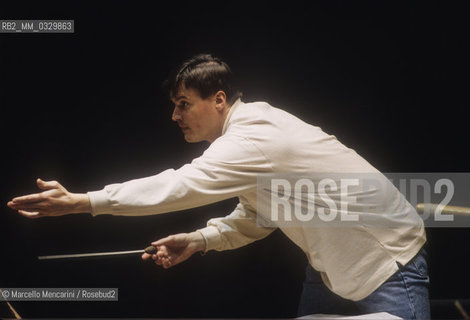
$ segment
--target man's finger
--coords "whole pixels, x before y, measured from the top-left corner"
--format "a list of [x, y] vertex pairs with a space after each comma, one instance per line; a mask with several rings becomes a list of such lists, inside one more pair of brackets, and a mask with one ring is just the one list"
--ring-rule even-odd
[[47, 208], [48, 205], [44, 203], [40, 202], [36, 202], [34, 203], [12, 203], [9, 207], [15, 210], [20, 210], [37, 211], [41, 211]]
[[174, 255], [170, 257], [170, 262], [172, 266], [176, 265], [188, 259], [194, 253], [189, 252], [189, 250], [185, 249], [182, 253], [178, 255]]
[[142, 260], [148, 260], [151, 256], [151, 255], [147, 253], [143, 253], [142, 256]]
[[33, 203], [38, 202], [43, 200], [43, 199], [40, 193], [35, 193], [37, 194], [31, 194], [23, 196], [13, 198], [11, 202], [11, 203], [16, 204], [29, 203]]
[[156, 264], [160, 266], [162, 266], [162, 259], [160, 258], [156, 259], [154, 259], [155, 261], [154, 260], [155, 264]]
[[168, 247], [165, 245], [161, 245], [157, 246], [157, 248], [158, 249], [156, 253], [156, 256], [162, 257], [163, 256], [168, 256], [169, 252]]
[[44, 216], [39, 212], [34, 212], [22, 210], [18, 210], [18, 214], [19, 213], [24, 216], [28, 218], [38, 218]]
[[163, 258], [161, 259], [162, 265], [165, 268], [169, 268], [175, 265], [174, 262], [173, 264], [170, 258]]
[[30, 212], [44, 214], [50, 214], [49, 209], [47, 204], [45, 204], [38, 202], [39, 203], [15, 204], [9, 205], [10, 208], [14, 210], [26, 212]]
[[165, 238], [160, 239], [151, 243], [153, 246], [170, 245], [176, 245], [177, 243], [175, 241], [175, 237], [173, 235]]
[[186, 234], [182, 233], [179, 234], [171, 235], [165, 238], [163, 238], [154, 242], [152, 242], [152, 245], [157, 246], [163, 245], [174, 246], [186, 246], [188, 242]]
[[51, 189], [54, 188], [59, 188], [60, 184], [56, 181], [44, 181], [39, 178], [37, 180], [37, 185], [40, 189], [45, 190]]

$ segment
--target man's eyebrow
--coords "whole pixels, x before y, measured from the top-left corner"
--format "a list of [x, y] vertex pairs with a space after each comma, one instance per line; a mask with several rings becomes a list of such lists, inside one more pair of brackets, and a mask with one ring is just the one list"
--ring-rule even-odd
[[183, 95], [182, 95], [175, 97], [175, 99], [173, 100], [178, 101], [182, 99], [187, 99], [187, 97]]

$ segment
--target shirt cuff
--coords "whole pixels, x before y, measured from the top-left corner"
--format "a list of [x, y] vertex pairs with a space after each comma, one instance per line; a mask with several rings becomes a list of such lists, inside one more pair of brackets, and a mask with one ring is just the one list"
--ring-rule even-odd
[[220, 234], [216, 226], [209, 226], [198, 230], [202, 235], [205, 241], [206, 247], [204, 253], [210, 250], [220, 250], [221, 240]]
[[91, 208], [91, 214], [94, 216], [102, 214], [110, 213], [110, 204], [108, 200], [108, 196], [106, 191], [103, 189], [104, 190], [97, 191], [87, 192], [87, 194], [90, 200]]

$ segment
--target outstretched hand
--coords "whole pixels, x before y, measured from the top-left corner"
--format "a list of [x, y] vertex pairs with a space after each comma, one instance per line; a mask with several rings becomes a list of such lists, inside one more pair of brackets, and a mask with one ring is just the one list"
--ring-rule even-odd
[[58, 181], [44, 181], [40, 179], [37, 179], [37, 185], [39, 189], [44, 190], [43, 192], [17, 197], [8, 202], [7, 205], [12, 209], [16, 210], [22, 215], [29, 218], [34, 218], [50, 216], [59, 216], [74, 213], [82, 213], [91, 212], [90, 200], [86, 194], [69, 193]]
[[141, 256], [143, 260], [153, 259], [157, 265], [163, 266], [166, 269], [174, 266], [190, 258], [194, 253], [205, 250], [205, 242], [201, 233], [197, 232], [190, 233], [183, 233], [172, 235], [151, 243], [158, 249], [157, 253], [152, 255], [145, 253]]

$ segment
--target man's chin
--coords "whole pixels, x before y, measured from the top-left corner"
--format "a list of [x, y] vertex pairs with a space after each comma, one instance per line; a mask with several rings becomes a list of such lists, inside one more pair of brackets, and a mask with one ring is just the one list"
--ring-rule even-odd
[[191, 137], [190, 135], [184, 135], [184, 138], [186, 142], [191, 143], [196, 143], [201, 141], [203, 140], [197, 139], [195, 137]]

